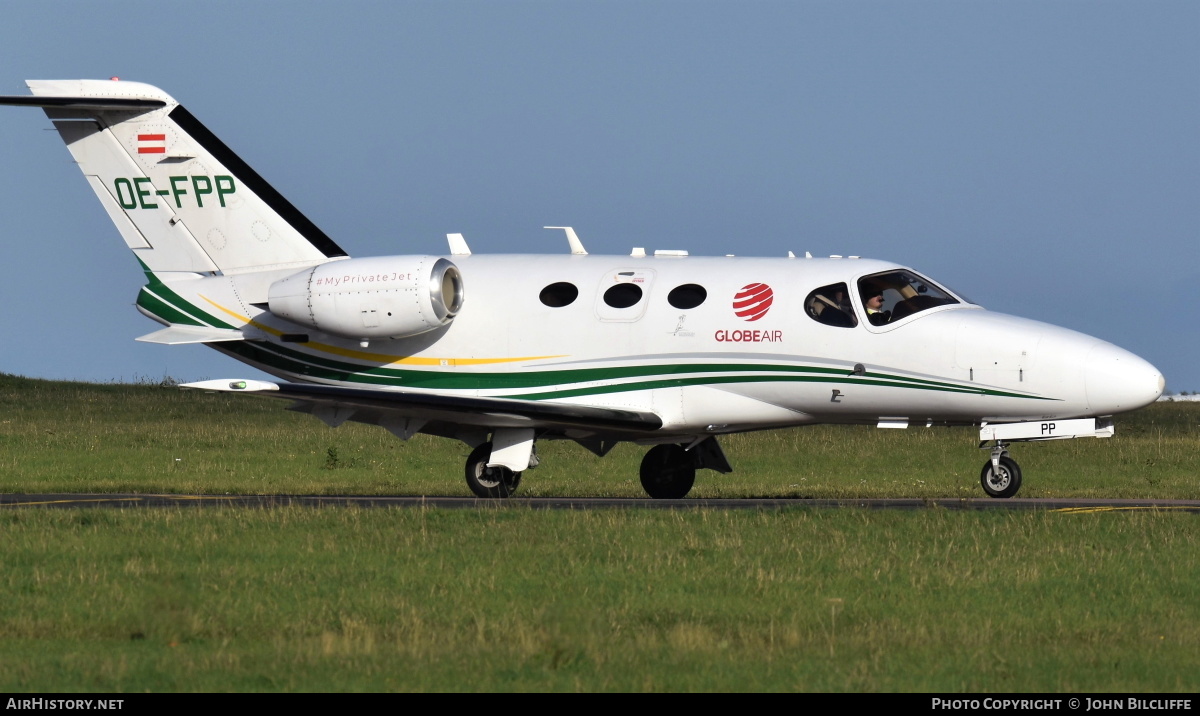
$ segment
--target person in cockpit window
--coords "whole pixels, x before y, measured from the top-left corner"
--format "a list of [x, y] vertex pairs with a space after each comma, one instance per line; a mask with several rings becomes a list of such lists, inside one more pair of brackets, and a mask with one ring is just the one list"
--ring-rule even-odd
[[883, 310], [884, 300], [882, 287], [868, 284], [863, 286], [863, 302], [866, 309], [868, 320], [872, 325], [883, 325], [889, 322], [891, 318], [891, 312]]

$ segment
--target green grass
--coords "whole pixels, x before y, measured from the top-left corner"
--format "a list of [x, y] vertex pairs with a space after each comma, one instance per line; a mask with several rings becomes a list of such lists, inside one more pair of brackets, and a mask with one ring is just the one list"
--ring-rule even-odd
[[1195, 690], [1200, 636], [1198, 541], [1194, 515], [1132, 513], [1096, 515], [1014, 512], [808, 510], [667, 512], [652, 510], [541, 511], [506, 507], [476, 511], [408, 509], [23, 510], [0, 513], [5, 540], [0, 625], [0, 691], [732, 691], [1189, 692]]
[[[469, 449], [460, 442], [420, 436], [404, 443], [378, 427], [348, 423], [334, 430], [312, 417], [287, 411], [286, 402], [253, 396], [214, 395], [148, 385], [97, 385], [40, 381], [0, 375], [0, 492], [97, 491], [330, 494], [336, 493], [469, 495], [461, 472]], [[735, 471], [727, 476], [701, 470], [692, 497], [790, 496], [801, 497], [983, 497], [978, 474], [988, 454], [976, 448], [978, 432], [970, 428], [887, 430], [858, 426], [818, 426], [729, 436], [721, 440]], [[1200, 403], [1163, 403], [1117, 418], [1117, 437], [1019, 444], [1012, 451], [1026, 473], [1021, 497], [1090, 497], [1193, 498], [1200, 469]], [[540, 441], [541, 466], [524, 474], [520, 496], [645, 496], [636, 473], [645, 448], [622, 444], [603, 459], [568, 441]]]
[[[0, 509], [0, 691], [27, 693], [177, 691], [471, 691], [701, 692], [724, 691], [1194, 693], [1200, 668], [1200, 542], [1195, 515], [1174, 512], [882, 511], [848, 509], [544, 511], [498, 502], [469, 510], [324, 508]], [[467, 448], [450, 441], [418, 438], [404, 444], [378, 428], [350, 424], [333, 430], [272, 400], [202, 394], [148, 386], [55, 383], [0, 376], [0, 491], [72, 491], [468, 494], [461, 473]], [[730, 437], [723, 442], [737, 473], [702, 473], [693, 496], [918, 497], [981, 496], [977, 475], [984, 458], [974, 431], [816, 427]], [[1029, 496], [1195, 498], [1199, 404], [1160, 404], [1118, 419], [1116, 438], [1017, 446]], [[543, 466], [526, 474], [521, 495], [643, 495], [635, 472], [643, 449], [625, 445], [603, 460], [570, 443], [544, 443]]]

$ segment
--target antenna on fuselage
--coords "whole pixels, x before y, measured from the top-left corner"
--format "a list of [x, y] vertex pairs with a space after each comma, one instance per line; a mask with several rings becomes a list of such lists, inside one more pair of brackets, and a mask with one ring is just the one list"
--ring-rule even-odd
[[575, 231], [572, 227], [549, 226], [545, 226], [544, 229], [554, 229], [563, 230], [566, 234], [567, 239], [573, 255], [588, 255]]
[[451, 255], [460, 256], [468, 256], [472, 254], [462, 233], [447, 233], [447, 239], [449, 244]]

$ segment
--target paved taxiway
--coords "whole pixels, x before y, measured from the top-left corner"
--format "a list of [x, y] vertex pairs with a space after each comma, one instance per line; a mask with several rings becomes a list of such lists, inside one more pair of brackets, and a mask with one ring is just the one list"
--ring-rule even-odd
[[782, 509], [805, 508], [930, 509], [976, 510], [995, 509], [1022, 510], [1037, 509], [1069, 513], [1089, 513], [1119, 511], [1169, 511], [1200, 512], [1200, 500], [1077, 499], [1027, 498], [1000, 499], [980, 498], [882, 499], [828, 499], [772, 498], [655, 500], [647, 498], [512, 498], [500, 500], [442, 496], [364, 496], [350, 495], [328, 496], [278, 495], [81, 494], [0, 494], [0, 509], [28, 508], [145, 507], [210, 507], [229, 506], [266, 508], [290, 506], [317, 507], [356, 506], [360, 507], [447, 508], [601, 509], [608, 508], [681, 509]]

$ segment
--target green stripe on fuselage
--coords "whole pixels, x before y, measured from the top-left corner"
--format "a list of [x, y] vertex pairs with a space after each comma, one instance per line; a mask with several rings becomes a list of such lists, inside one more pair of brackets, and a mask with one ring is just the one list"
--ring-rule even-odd
[[[940, 392], [1048, 400], [1044, 397], [974, 386], [968, 386], [876, 373], [854, 376], [843, 370], [819, 367], [745, 364], [653, 364], [613, 368], [510, 372], [438, 371], [371, 367], [323, 358], [271, 344], [246, 342], [221, 345], [222, 349], [269, 367], [307, 377], [368, 385], [380, 385], [436, 390], [496, 390], [562, 386], [556, 389], [534, 393], [521, 393], [504, 396], [516, 399], [540, 400], [693, 385], [770, 382], [818, 382], [843, 385], [868, 385]], [[601, 383], [577, 388], [583, 383]], [[682, 374], [674, 378], [663, 376], [671, 374]], [[648, 377], [655, 380], [630, 380]], [[619, 379], [631, 382], [613, 383]]]
[[150, 292], [147, 287], [143, 287], [138, 294], [136, 305], [168, 323], [175, 325], [183, 325], [198, 326], [203, 325], [191, 317], [181, 312], [171, 305], [165, 302]]
[[137, 305], [172, 324], [193, 325], [232, 329], [233, 325], [219, 319], [186, 300], [158, 278], [142, 261], [138, 259], [147, 278], [147, 284], [139, 293]]

